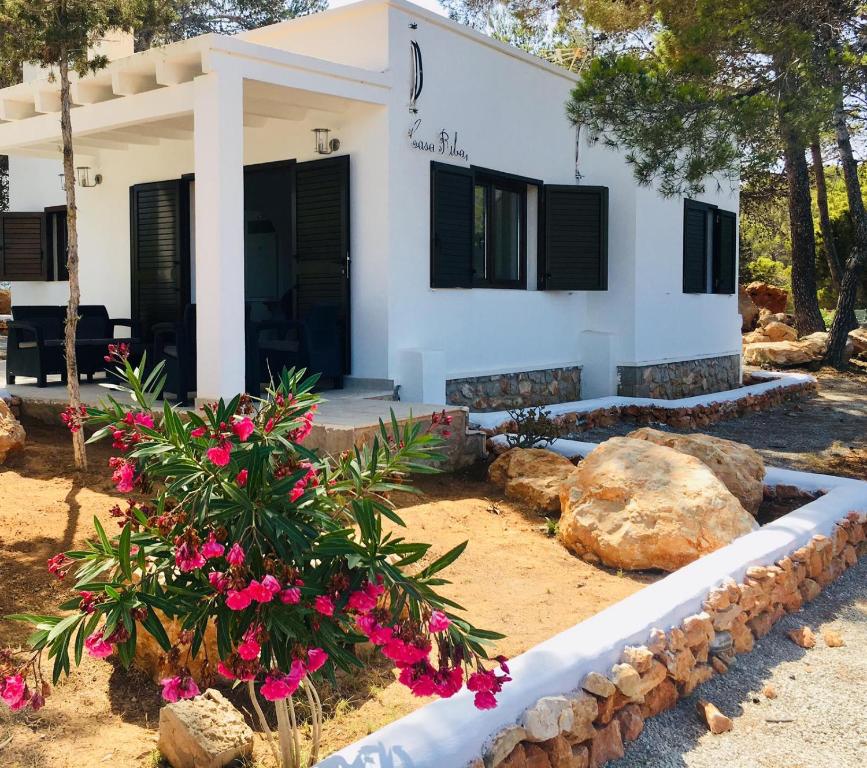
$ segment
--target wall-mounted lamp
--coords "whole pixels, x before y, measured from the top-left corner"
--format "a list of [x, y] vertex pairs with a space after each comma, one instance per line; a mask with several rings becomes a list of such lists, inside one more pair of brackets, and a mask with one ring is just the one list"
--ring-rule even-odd
[[[91, 168], [87, 166], [79, 166], [75, 168], [76, 182], [80, 187], [93, 187], [102, 183], [102, 175], [97, 173], [91, 177]], [[61, 190], [66, 192], [65, 173], [60, 173], [59, 175]]]
[[340, 146], [340, 142], [338, 138], [329, 139], [330, 130], [325, 128], [312, 129], [315, 137], [315, 151], [319, 154], [324, 155], [328, 155], [335, 151], [339, 150]]

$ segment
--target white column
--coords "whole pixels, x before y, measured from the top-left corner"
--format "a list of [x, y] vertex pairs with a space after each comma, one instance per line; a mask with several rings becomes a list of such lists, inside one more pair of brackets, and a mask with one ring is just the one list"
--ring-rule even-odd
[[195, 78], [194, 121], [195, 186], [195, 291], [197, 310], [197, 400], [231, 397], [244, 390], [245, 378], [243, 183], [243, 82], [240, 76], [224, 72], [214, 72]]

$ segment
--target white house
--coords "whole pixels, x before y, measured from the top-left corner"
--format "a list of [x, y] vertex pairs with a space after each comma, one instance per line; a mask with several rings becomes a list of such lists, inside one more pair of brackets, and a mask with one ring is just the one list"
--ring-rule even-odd
[[[281, 312], [298, 321], [319, 304], [336, 308], [346, 382], [398, 384], [404, 400], [492, 407], [575, 399], [585, 397], [616, 394], [674, 397], [737, 386], [740, 374], [740, 321], [736, 305], [738, 191], [712, 183], [699, 200], [663, 199], [652, 188], [638, 187], [621, 155], [577, 133], [564, 114], [574, 75], [402, 0], [366, 1], [230, 37], [207, 35], [136, 54], [116, 41], [108, 68], [72, 83], [75, 163], [86, 168], [90, 186], [78, 187], [82, 302], [106, 305], [112, 316], [135, 317], [145, 326], [180, 319], [187, 304], [196, 304], [197, 394], [204, 399], [244, 389], [249, 322]], [[42, 74], [0, 92], [0, 153], [11, 156], [11, 212], [32, 214], [43, 234], [39, 244], [16, 241], [26, 217], [3, 217], [0, 278], [13, 281], [13, 305], [62, 304], [68, 293], [55, 233], [63, 218], [59, 171], [59, 84]]]

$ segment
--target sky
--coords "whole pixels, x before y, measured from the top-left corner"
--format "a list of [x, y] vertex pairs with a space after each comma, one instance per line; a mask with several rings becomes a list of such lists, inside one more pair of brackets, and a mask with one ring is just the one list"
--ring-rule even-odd
[[[408, 0], [411, 2], [429, 10], [442, 15], [446, 15], [444, 10], [437, 0]], [[359, 0], [329, 0], [329, 8], [335, 8], [348, 5]]]

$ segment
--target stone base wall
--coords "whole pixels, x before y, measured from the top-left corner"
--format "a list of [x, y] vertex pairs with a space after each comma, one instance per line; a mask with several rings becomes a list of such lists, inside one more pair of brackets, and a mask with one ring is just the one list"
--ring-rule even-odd
[[670, 630], [652, 629], [644, 645], [623, 647], [620, 661], [606, 674], [592, 672], [584, 678], [576, 693], [542, 698], [526, 710], [521, 718], [495, 736], [483, 757], [472, 763], [472, 768], [595, 768], [625, 755], [625, 744], [640, 737], [646, 719], [669, 709], [711, 677], [725, 674], [737, 655], [751, 652], [757, 638], [763, 638], [784, 614], [796, 612], [867, 553], [867, 515], [852, 513], [838, 523], [831, 536], [815, 535], [811, 541], [768, 566], [749, 566], [742, 583], [728, 578], [706, 596], [701, 610]]
[[741, 355], [715, 357], [639, 366], [618, 366], [618, 394], [622, 396], [667, 399], [676, 399], [735, 389], [741, 386]]
[[506, 410], [580, 400], [581, 382], [581, 366], [573, 366], [446, 380], [446, 397], [448, 405], [465, 406], [476, 412]]

